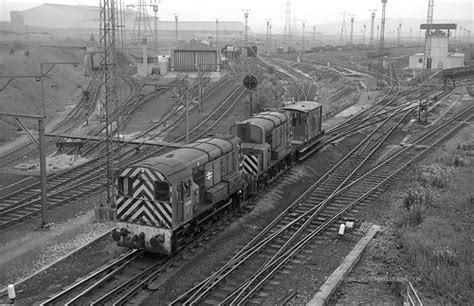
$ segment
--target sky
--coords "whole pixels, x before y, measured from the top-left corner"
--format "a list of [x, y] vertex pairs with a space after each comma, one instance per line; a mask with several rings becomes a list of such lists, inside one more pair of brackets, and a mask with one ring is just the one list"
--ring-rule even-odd
[[[275, 31], [282, 30], [285, 24], [286, 0], [169, 0], [147, 0], [147, 3], [160, 1], [158, 16], [161, 20], [174, 20], [174, 13], [179, 14], [179, 20], [213, 20], [218, 19], [224, 21], [244, 21], [244, 10], [249, 10], [249, 25], [253, 31], [265, 31], [266, 25], [266, 20], [270, 20]], [[291, 11], [298, 23], [305, 23], [307, 27], [330, 22], [336, 22], [341, 23], [343, 12], [354, 16], [355, 20], [370, 20], [370, 9], [376, 9], [376, 20], [380, 20], [381, 9], [382, 5], [380, 0], [292, 0]], [[474, 14], [474, 0], [435, 0], [434, 19], [445, 20], [473, 20]], [[428, 0], [387, 0], [386, 19], [414, 18], [426, 19]], [[39, 5], [45, 2], [50, 3], [57, 3], [73, 5], [98, 5], [101, 0], [0, 0], [0, 20], [9, 20], [9, 11], [25, 9]], [[134, 4], [139, 0], [121, 0], [128, 4]]]

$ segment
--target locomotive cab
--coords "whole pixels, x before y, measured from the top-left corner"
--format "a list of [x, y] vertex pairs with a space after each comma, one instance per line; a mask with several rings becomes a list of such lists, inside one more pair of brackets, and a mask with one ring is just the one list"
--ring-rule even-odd
[[297, 147], [300, 151], [318, 141], [319, 137], [324, 133], [322, 129], [322, 105], [316, 102], [310, 101], [300, 101], [293, 104], [289, 104], [281, 109], [290, 113], [291, 123], [293, 130], [293, 140], [292, 144]]

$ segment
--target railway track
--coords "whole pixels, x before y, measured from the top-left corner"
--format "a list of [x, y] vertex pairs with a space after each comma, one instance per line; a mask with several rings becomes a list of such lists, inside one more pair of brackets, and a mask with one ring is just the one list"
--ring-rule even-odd
[[[87, 197], [102, 190], [107, 185], [107, 179], [104, 171], [106, 162], [101, 158], [99, 153], [99, 157], [93, 159], [72, 169], [48, 177], [48, 209], [60, 206], [70, 201], [76, 200]], [[8, 194], [0, 198], [0, 228], [4, 228], [16, 223], [32, 217], [36, 215], [41, 211], [40, 184], [34, 183]], [[165, 146], [157, 148], [156, 146], [149, 150], [136, 151], [145, 145], [135, 145], [131, 148], [123, 145], [116, 148], [113, 155], [114, 163], [130, 164], [157, 154], [161, 154], [173, 148]], [[206, 118], [202, 122], [202, 124], [192, 130], [195, 139], [208, 131], [222, 119], [243, 94], [242, 86], [239, 85], [230, 98]], [[153, 137], [157, 137], [156, 133]]]
[[[265, 288], [274, 275], [285, 267], [302, 249], [307, 248], [310, 241], [313, 248], [328, 230], [336, 231], [337, 221], [351, 216], [350, 213], [356, 205], [375, 199], [383, 190], [383, 186], [409, 165], [464, 124], [473, 118], [473, 106], [463, 112], [446, 121], [441, 125], [425, 134], [405, 148], [389, 157], [384, 161], [380, 161], [381, 146], [398, 125], [393, 126], [389, 119], [380, 127], [386, 126], [385, 131], [377, 129], [339, 163], [302, 195], [284, 212], [216, 272], [172, 302], [172, 304], [219, 303], [228, 304], [263, 303], [257, 294], [265, 296], [269, 293]], [[391, 120], [403, 120], [394, 115]], [[420, 146], [425, 147], [420, 152]]]
[[[189, 140], [193, 141], [200, 138], [209, 133], [211, 129], [215, 127], [218, 123], [222, 121], [224, 118], [233, 108], [240, 100], [245, 93], [245, 89], [243, 85], [239, 84], [224, 101], [203, 120], [193, 128], [189, 132]], [[174, 141], [182, 141], [185, 136], [181, 136]]]
[[[330, 196], [315, 204], [317, 202], [309, 202], [308, 210], [301, 212], [305, 217], [297, 221], [294, 219], [286, 220], [281, 227], [275, 230], [275, 228], [267, 233], [270, 237], [284, 227], [289, 225], [289, 228], [293, 228], [304, 220], [311, 220], [311, 223], [306, 224], [306, 227], [302, 229], [298, 235], [305, 235], [303, 240], [311, 239], [324, 230], [331, 227], [333, 223], [322, 222], [319, 226], [315, 222], [321, 219], [327, 220], [332, 217], [328, 214], [332, 214], [335, 209], [338, 213], [333, 221], [347, 215], [347, 212], [353, 207], [347, 208], [344, 203], [319, 211], [314, 211], [315, 206], [318, 210], [324, 201], [328, 202], [342, 198], [341, 194], [347, 190], [351, 190], [355, 184], [370, 173], [377, 163], [377, 161], [380, 157], [380, 152], [379, 147], [384, 142], [386, 137], [381, 135], [386, 135], [391, 132], [396, 128], [403, 118], [399, 118], [408, 113], [411, 109], [399, 109], [393, 115], [389, 115], [385, 122], [378, 127], [385, 128], [385, 131], [378, 131], [372, 134], [362, 146], [357, 149], [356, 155], [352, 156], [353, 161], [343, 160], [344, 167], [351, 165], [345, 171], [350, 171], [349, 174], [341, 172], [341, 177], [333, 177], [340, 183], [337, 187], [332, 189], [332, 193], [329, 189]], [[305, 246], [305, 244], [301, 244], [297, 241], [291, 241], [280, 247], [280, 252], [272, 256], [268, 264], [260, 265], [254, 265], [253, 271], [257, 270], [258, 274], [252, 274], [246, 278], [252, 281], [246, 283], [238, 289], [238, 293], [231, 292], [232, 296], [223, 302], [232, 302], [258, 301], [252, 299], [255, 292], [248, 289], [254, 287], [255, 283], [259, 289], [265, 285], [265, 281], [269, 279], [272, 275], [292, 257], [296, 253], [288, 253], [291, 247], [292, 252], [296, 252]], [[128, 280], [120, 281], [121, 285], [113, 284], [112, 287], [120, 288], [126, 292], [118, 294], [114, 289], [107, 289], [112, 293], [102, 300], [103, 296], [98, 300], [83, 296], [73, 300], [72, 304], [76, 303], [80, 304], [85, 302], [93, 300], [95, 304], [104, 304], [108, 303], [123, 304], [129, 299], [132, 294], [149, 282], [165, 269], [167, 269], [167, 262], [163, 261], [150, 268], [150, 274], [140, 276], [141, 280], [139, 280], [132, 286], [133, 290], [125, 284], [122, 288], [122, 283], [128, 283]], [[104, 291], [104, 289], [96, 289], [104, 283], [95, 284], [99, 281], [92, 281], [94, 284], [91, 290], [87, 288], [81, 291], [88, 293], [97, 290]], [[301, 201], [297, 207], [288, 214], [300, 213], [299, 210], [303, 206]], [[373, 194], [367, 196], [363, 193], [359, 198], [364, 197], [363, 200], [373, 198]], [[290, 237], [296, 237], [295, 233], [302, 227], [299, 227]], [[276, 240], [279, 236], [275, 236], [268, 243]], [[266, 276], [265, 271], [271, 271], [270, 276]], [[350, 197], [354, 198], [364, 190], [355, 195], [351, 194]], [[322, 193], [316, 193], [312, 196], [318, 196]], [[263, 236], [258, 238], [264, 240], [267, 239]], [[371, 189], [371, 185], [363, 187]], [[262, 272], [261, 270], [254, 267], [262, 267]], [[212, 302], [214, 297], [207, 300]], [[311, 216], [306, 212], [311, 211]], [[223, 295], [221, 290], [218, 295]], [[106, 278], [112, 278], [115, 276], [110, 276]], [[285, 259], [288, 254], [291, 256]], [[246, 245], [247, 251], [250, 249]], [[109, 297], [114, 300], [108, 300]], [[118, 295], [122, 296], [117, 299]], [[317, 234], [314, 233], [319, 230]], [[149, 267], [147, 266], [147, 272]]]
[[[369, 163], [369, 157], [373, 156], [377, 150], [386, 138], [388, 133], [393, 131], [396, 126], [393, 122], [400, 122], [406, 115], [408, 111], [393, 116], [398, 118], [390, 118], [380, 125], [317, 182], [285, 211], [250, 242], [215, 274], [199, 285], [200, 289], [195, 287], [173, 302], [187, 304], [200, 303], [229, 302], [225, 299], [238, 287], [229, 286], [229, 284], [239, 284], [238, 279], [243, 275], [249, 274], [266, 264], [268, 258], [274, 258], [292, 244], [295, 237], [307, 229], [311, 223], [310, 229], [322, 220], [316, 220], [312, 213], [316, 207], [321, 207], [320, 203], [330, 196], [345, 184], [365, 165]], [[328, 207], [329, 211], [335, 207]]]
[[[260, 67], [265, 71], [270, 67], [274, 69], [274, 72], [277, 77], [288, 85], [292, 96], [295, 101], [299, 101], [312, 100], [307, 98], [314, 95], [314, 84], [319, 78], [315, 78], [305, 74], [298, 70], [288, 65], [284, 64], [279, 61], [270, 57], [261, 58], [259, 57], [250, 59], [252, 63]], [[271, 64], [267, 63], [266, 61], [270, 62]]]
[[198, 250], [210, 239], [221, 232], [223, 228], [228, 226], [240, 213], [235, 210], [233, 214], [223, 214], [219, 220], [211, 225], [209, 229], [200, 233], [191, 241], [182, 245], [174, 256], [170, 257], [162, 256], [154, 254], [143, 254], [137, 250], [133, 250], [107, 265], [97, 270], [42, 302], [40, 305], [82, 305], [86, 304], [91, 305], [125, 305], [138, 293], [151, 285], [164, 272], [173, 267], [178, 266], [183, 263]]
[[[82, 124], [87, 113], [91, 113], [96, 106], [98, 94], [99, 81], [96, 73], [94, 75], [88, 85], [87, 90], [93, 93], [93, 98], [88, 101], [83, 97], [68, 114], [65, 118], [52, 127], [51, 132], [66, 132]], [[37, 148], [29, 141], [28, 141], [6, 152], [0, 156], [0, 168], [10, 165], [17, 162], [27, 156], [37, 155]], [[51, 141], [48, 145], [52, 145]]]
[[[385, 97], [361, 111], [347, 120], [338, 125], [337, 125], [326, 131], [326, 135], [332, 137], [339, 135], [345, 135], [349, 131], [356, 131], [356, 130], [378, 122], [387, 116], [393, 109], [393, 108], [402, 107], [407, 104], [414, 103], [412, 102], [427, 99], [441, 99], [451, 93], [453, 89], [452, 88], [437, 90], [431, 87], [428, 89], [417, 89], [396, 94], [394, 98]], [[397, 106], [393, 105], [396, 101], [399, 105]], [[414, 94], [416, 98], [412, 98]]]
[[[185, 118], [185, 114], [183, 110], [183, 106], [178, 104], [175, 109], [168, 114], [162, 121], [151, 126], [147, 129], [137, 135], [134, 139], [138, 139], [147, 136], [149, 140], [155, 139], [162, 135], [167, 131], [178, 124], [182, 123]], [[223, 87], [229, 84], [232, 80], [228, 75], [219, 81], [214, 83], [205, 89], [202, 93], [202, 103], [205, 104], [208, 99], [219, 90]], [[198, 111], [198, 105], [194, 104], [190, 104], [190, 115]]]

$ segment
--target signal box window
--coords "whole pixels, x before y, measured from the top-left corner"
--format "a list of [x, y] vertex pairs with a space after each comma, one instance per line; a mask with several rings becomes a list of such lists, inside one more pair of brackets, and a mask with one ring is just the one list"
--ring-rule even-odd
[[169, 201], [170, 196], [169, 185], [167, 182], [163, 182], [159, 181], [161, 182], [155, 182], [155, 199], [158, 201]]

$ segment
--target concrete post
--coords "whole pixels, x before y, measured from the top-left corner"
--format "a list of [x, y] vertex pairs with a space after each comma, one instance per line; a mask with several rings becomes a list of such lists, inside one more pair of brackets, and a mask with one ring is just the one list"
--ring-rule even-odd
[[42, 226], [46, 226], [48, 224], [47, 219], [47, 194], [46, 171], [45, 140], [45, 136], [44, 119], [39, 119], [39, 133], [40, 155], [40, 165], [41, 187], [41, 192], [42, 214]]

